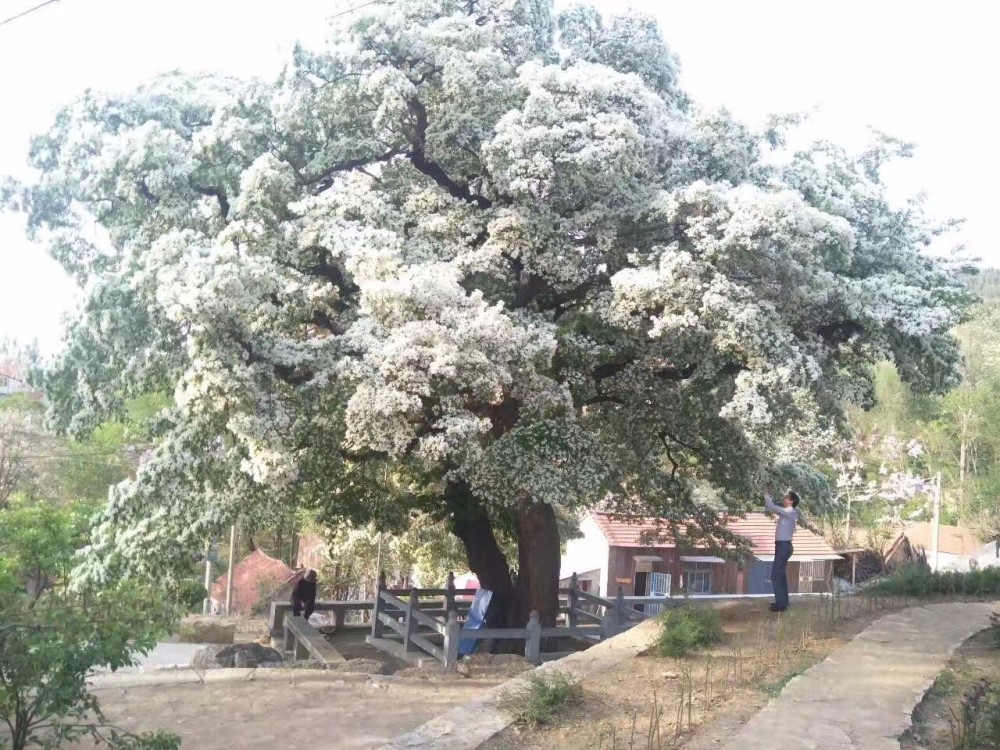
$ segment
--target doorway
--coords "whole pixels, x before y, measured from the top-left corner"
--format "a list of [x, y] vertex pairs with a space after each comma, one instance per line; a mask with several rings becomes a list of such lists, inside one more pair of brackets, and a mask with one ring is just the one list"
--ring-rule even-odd
[[[633, 596], [649, 596], [649, 582], [650, 572], [646, 571], [636, 571], [634, 575], [633, 588]], [[632, 609], [643, 611], [643, 604], [635, 604]]]

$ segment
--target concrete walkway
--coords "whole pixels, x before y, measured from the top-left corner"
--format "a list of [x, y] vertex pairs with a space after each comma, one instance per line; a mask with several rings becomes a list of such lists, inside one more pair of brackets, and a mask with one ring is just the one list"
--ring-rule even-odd
[[951, 603], [912, 608], [886, 617], [874, 623], [843, 648], [790, 682], [780, 695], [745, 725], [739, 734], [722, 747], [726, 750], [825, 750], [899, 750], [899, 737], [911, 724], [913, 710], [944, 667], [955, 649], [971, 636], [988, 627], [994, 603]]
[[[125, 667], [117, 670], [116, 674], [139, 673], [144, 673], [161, 670], [186, 669], [190, 668], [192, 658], [197, 651], [205, 648], [206, 644], [198, 644], [163, 642], [156, 644], [155, 648], [147, 654], [137, 658], [137, 665], [133, 667]], [[106, 673], [110, 674], [111, 670], [107, 668], [97, 668], [94, 673], [101, 674]]]

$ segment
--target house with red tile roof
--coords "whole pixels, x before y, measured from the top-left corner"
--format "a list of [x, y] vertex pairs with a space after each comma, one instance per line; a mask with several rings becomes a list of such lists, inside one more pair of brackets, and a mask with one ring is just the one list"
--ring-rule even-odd
[[[561, 563], [561, 586], [567, 586], [573, 573], [577, 574], [580, 588], [610, 598], [621, 588], [626, 596], [644, 596], [662, 593], [668, 577], [671, 593], [706, 594], [772, 594], [770, 571], [774, 553], [775, 520], [764, 513], [750, 513], [743, 517], [734, 517], [725, 524], [729, 531], [746, 539], [750, 555], [737, 554], [735, 547], [728, 553], [673, 538], [652, 518], [623, 519], [606, 513], [588, 512], [580, 522], [581, 537], [568, 541]], [[790, 593], [828, 592], [834, 563], [841, 556], [820, 536], [800, 526], [796, 533], [794, 543], [795, 552], [788, 567]]]
[[[304, 574], [304, 570], [295, 571], [283, 562], [257, 549], [234, 566], [232, 614], [249, 615], [267, 609], [272, 601], [289, 600], [292, 588], [300, 576]], [[228, 581], [228, 573], [224, 573], [214, 582], [211, 595], [213, 610], [221, 612], [225, 609]]]

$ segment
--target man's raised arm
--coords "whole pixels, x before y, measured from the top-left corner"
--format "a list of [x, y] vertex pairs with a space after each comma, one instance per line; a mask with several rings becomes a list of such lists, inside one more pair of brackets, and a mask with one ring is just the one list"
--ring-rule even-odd
[[765, 508], [769, 511], [777, 515], [788, 516], [796, 515], [796, 510], [793, 508], [787, 508], [776, 505], [773, 501], [771, 494], [770, 487], [764, 491]]

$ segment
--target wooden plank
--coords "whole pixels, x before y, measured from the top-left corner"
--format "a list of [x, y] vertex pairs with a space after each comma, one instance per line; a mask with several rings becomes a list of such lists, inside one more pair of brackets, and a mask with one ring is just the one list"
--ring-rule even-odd
[[461, 632], [461, 638], [471, 640], [500, 639], [523, 639], [527, 638], [527, 628], [515, 629], [467, 629], [463, 628]]
[[414, 644], [440, 661], [444, 662], [444, 651], [440, 648], [422, 636], [411, 634], [410, 641]]
[[380, 598], [389, 605], [401, 610], [405, 611], [409, 603], [397, 597], [387, 591], [382, 591], [380, 594]]
[[559, 627], [553, 628], [542, 628], [540, 637], [544, 638], [563, 637], [588, 637], [601, 634], [603, 628], [596, 626]]
[[412, 611], [412, 616], [417, 623], [427, 627], [442, 635], [445, 633], [445, 624], [442, 622], [426, 614], [417, 608]]
[[603, 620], [603, 617], [582, 609], [576, 608], [572, 611], [576, 617], [592, 621], [600, 624]]
[[406, 632], [406, 625], [400, 620], [384, 613], [379, 613], [379, 619], [383, 624], [387, 625], [399, 634], [405, 636]]
[[578, 591], [577, 594], [579, 599], [587, 601], [597, 605], [612, 608], [614, 603], [613, 601], [588, 593], [589, 592]]
[[346, 660], [332, 644], [302, 617], [286, 618], [284, 625], [286, 630], [294, 635], [297, 657], [299, 645], [325, 666], [344, 663]]

